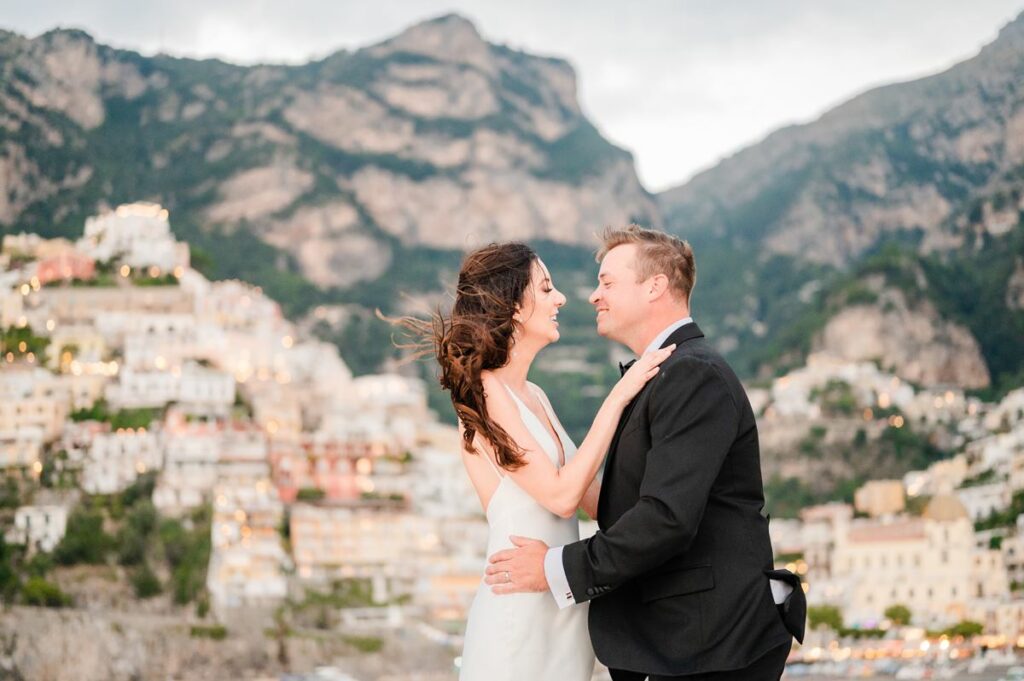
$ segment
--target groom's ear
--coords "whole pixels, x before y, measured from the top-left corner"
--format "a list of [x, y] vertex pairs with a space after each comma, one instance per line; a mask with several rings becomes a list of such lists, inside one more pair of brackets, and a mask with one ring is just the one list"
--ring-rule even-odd
[[645, 292], [649, 301], [654, 301], [658, 299], [669, 291], [669, 281], [667, 276], [663, 274], [656, 274], [649, 278], [645, 284]]

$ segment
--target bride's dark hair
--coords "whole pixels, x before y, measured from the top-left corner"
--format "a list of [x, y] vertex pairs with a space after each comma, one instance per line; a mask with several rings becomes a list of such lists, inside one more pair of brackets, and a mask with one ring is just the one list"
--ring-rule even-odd
[[526, 244], [512, 242], [485, 246], [466, 255], [461, 265], [451, 314], [447, 318], [440, 310], [427, 321], [404, 316], [396, 322], [419, 337], [432, 350], [440, 367], [439, 381], [442, 388], [448, 391], [455, 411], [463, 426], [464, 448], [476, 452], [473, 443], [478, 433], [494, 448], [498, 465], [512, 471], [523, 465], [523, 452], [506, 431], [489, 417], [481, 377], [482, 371], [500, 368], [508, 363], [514, 334], [518, 326], [513, 317], [518, 305], [522, 304], [531, 279], [533, 263], [538, 259], [536, 253]]

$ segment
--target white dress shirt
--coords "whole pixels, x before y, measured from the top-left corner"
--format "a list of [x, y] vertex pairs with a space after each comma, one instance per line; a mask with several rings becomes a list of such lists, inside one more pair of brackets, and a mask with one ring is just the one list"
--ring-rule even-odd
[[[560, 609], [576, 603], [567, 579], [562, 560], [563, 546], [549, 548], [545, 555], [544, 569], [549, 588]], [[660, 348], [670, 335], [684, 325], [693, 322], [692, 317], [686, 317], [675, 322], [659, 333], [645, 349], [645, 353]], [[791, 585], [779, 580], [770, 580], [770, 586], [775, 604], [782, 603], [793, 589]]]

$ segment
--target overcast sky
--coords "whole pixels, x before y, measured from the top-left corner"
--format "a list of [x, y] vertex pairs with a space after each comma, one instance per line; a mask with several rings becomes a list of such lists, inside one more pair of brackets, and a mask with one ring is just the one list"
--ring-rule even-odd
[[934, 73], [972, 55], [1024, 9], [1024, 0], [638, 0], [632, 3], [602, 0], [452, 0], [447, 2], [431, 0], [278, 0], [0, 0], [0, 26], [32, 36], [57, 26], [84, 28], [101, 42], [150, 54], [160, 51], [181, 56], [215, 56], [234, 62], [303, 62], [343, 48], [353, 49], [380, 41], [421, 20], [454, 11], [471, 19], [487, 39], [531, 52], [566, 58], [577, 68], [583, 108], [607, 137], [635, 153], [641, 179], [652, 192], [670, 187], [785, 124], [811, 120], [832, 106], [870, 87]]

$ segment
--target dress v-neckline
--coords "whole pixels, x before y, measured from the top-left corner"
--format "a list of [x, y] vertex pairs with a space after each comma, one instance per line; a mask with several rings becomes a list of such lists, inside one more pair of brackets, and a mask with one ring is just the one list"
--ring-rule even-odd
[[566, 464], [565, 446], [560, 434], [555, 427], [554, 420], [543, 400], [538, 398], [545, 415], [547, 422], [546, 426], [537, 414], [520, 398], [510, 386], [502, 382], [505, 387], [512, 396], [519, 404], [525, 410], [537, 421], [556, 447], [556, 467], [560, 469]]

